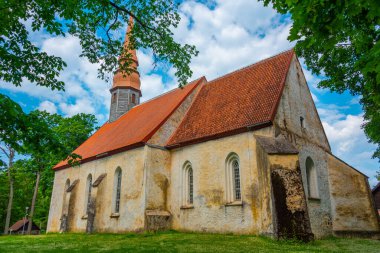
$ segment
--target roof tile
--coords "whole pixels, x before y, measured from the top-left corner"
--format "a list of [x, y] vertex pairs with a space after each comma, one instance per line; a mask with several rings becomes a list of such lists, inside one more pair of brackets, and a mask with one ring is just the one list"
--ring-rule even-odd
[[167, 143], [167, 147], [172, 147], [189, 144], [220, 136], [227, 133], [235, 133], [240, 129], [246, 129], [251, 126], [265, 124], [273, 120], [280, 99], [290, 63], [294, 53], [292, 49], [270, 58], [264, 60], [214, 80], [202, 87], [191, 107], [178, 128]]

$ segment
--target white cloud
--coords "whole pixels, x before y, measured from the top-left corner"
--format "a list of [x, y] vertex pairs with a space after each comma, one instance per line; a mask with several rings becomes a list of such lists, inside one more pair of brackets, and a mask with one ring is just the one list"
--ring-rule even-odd
[[66, 115], [68, 116], [72, 116], [79, 113], [84, 113], [95, 114], [95, 110], [90, 100], [85, 98], [80, 99], [76, 100], [74, 104], [60, 103], [59, 106], [60, 110]]
[[167, 91], [176, 87], [176, 85], [174, 84], [170, 84], [166, 83], [166, 85], [163, 81], [162, 76], [161, 76], [157, 74], [152, 74], [150, 75], [142, 75], [141, 78], [141, 83], [142, 83], [141, 87], [143, 95], [142, 100], [143, 101], [145, 101], [151, 98], [159, 95]]
[[[359, 170], [368, 176], [372, 186], [376, 183], [376, 179], [374, 177], [379, 167], [379, 163], [375, 160], [371, 158], [376, 146], [367, 142], [368, 140], [362, 128], [361, 127], [364, 123], [362, 115], [350, 115], [352, 114], [345, 115], [336, 109], [332, 110], [325, 109], [325, 113], [321, 113], [321, 109], [317, 109], [321, 115], [322, 123], [330, 143], [333, 153], [346, 162]], [[331, 117], [335, 114], [340, 114], [336, 117]], [[328, 117], [325, 115], [331, 115]]]
[[289, 33], [290, 24], [284, 23], [279, 24], [276, 18], [280, 16], [272, 9], [265, 6], [260, 2], [245, 0], [238, 0], [236, 1], [216, 1], [216, 7], [212, 9], [207, 8], [204, 4], [193, 1], [186, 1], [180, 7], [182, 19], [178, 28], [174, 30], [175, 38], [181, 42], [195, 45], [199, 51], [199, 55], [192, 60], [191, 67], [194, 73], [193, 78], [197, 78], [204, 75], [210, 80], [242, 67], [248, 65], [285, 50], [291, 48], [292, 44], [287, 41], [287, 37]]
[[46, 100], [42, 102], [41, 102], [38, 108], [38, 110], [43, 111], [45, 111], [52, 114], [57, 113], [57, 108], [55, 104], [47, 100]]
[[[110, 85], [104, 81], [97, 78], [97, 74], [98, 64], [91, 64], [86, 58], [80, 58], [81, 48], [78, 38], [69, 35], [65, 37], [52, 37], [44, 39], [37, 44], [41, 44], [41, 50], [51, 55], [59, 56], [67, 63], [67, 67], [60, 73], [59, 79], [65, 82], [65, 91], [53, 91], [49, 88], [38, 86], [32, 84], [25, 80], [20, 88], [9, 84], [0, 84], [0, 88], [15, 92], [19, 92], [24, 93], [41, 100], [39, 108], [45, 108], [48, 104], [44, 100], [48, 99], [51, 104], [59, 104], [60, 112], [67, 116], [71, 116], [77, 113], [97, 113], [97, 117], [99, 121], [105, 119], [104, 115], [100, 116], [103, 113], [108, 112], [110, 98], [109, 91]], [[50, 109], [57, 113], [57, 109]], [[75, 103], [67, 102], [69, 101], [75, 101]]]
[[[335, 147], [334, 148], [338, 155], [343, 155], [347, 152], [352, 150], [354, 146], [360, 143], [360, 139], [365, 139], [365, 135], [361, 129], [361, 125], [363, 124], [363, 119], [362, 115], [347, 115], [341, 120], [335, 119], [335, 122], [331, 123], [324, 121], [323, 125], [330, 141]], [[337, 112], [332, 110], [331, 114], [335, 114]], [[328, 119], [330, 122], [334, 120]]]

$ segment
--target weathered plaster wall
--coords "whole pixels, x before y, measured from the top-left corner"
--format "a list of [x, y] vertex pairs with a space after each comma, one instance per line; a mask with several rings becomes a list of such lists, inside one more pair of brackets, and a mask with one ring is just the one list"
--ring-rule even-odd
[[256, 141], [256, 153], [258, 177], [261, 180], [258, 180], [257, 185], [256, 191], [258, 196], [260, 196], [260, 203], [257, 203], [257, 206], [260, 206], [262, 215], [260, 226], [261, 226], [261, 230], [260, 234], [267, 234], [272, 236], [276, 236], [277, 226], [277, 219], [273, 205], [273, 192], [271, 180], [271, 175], [269, 158], [267, 154]]
[[371, 197], [371, 193], [368, 186], [367, 178], [363, 175], [335, 157], [329, 154], [328, 161], [330, 182], [331, 200], [333, 212], [333, 229], [335, 233], [344, 232], [351, 232], [379, 231], [379, 225], [376, 212], [375, 211]]
[[167, 192], [170, 185], [170, 151], [160, 149], [147, 146], [146, 147], [145, 167], [146, 173], [146, 210], [167, 210]]
[[[275, 119], [275, 125], [281, 130], [285, 131], [289, 140], [296, 144], [299, 139], [305, 139], [309, 142], [327, 151], [330, 151], [330, 147], [322, 125], [317, 111], [314, 104], [310, 91], [308, 87], [300, 65], [296, 57], [294, 56], [291, 62], [285, 85], [278, 109]], [[304, 118], [303, 123], [305, 127], [301, 127], [300, 117]]]
[[[50, 232], [58, 232], [60, 228], [63, 204], [63, 198], [65, 197], [65, 193], [64, 195], [66, 181], [62, 182], [64, 181], [60, 178], [62, 177], [56, 173], [55, 172], [53, 187], [50, 206], [47, 227], [47, 231]], [[61, 196], [60, 198], [57, 196]]]
[[[87, 220], [82, 218], [85, 214], [85, 190], [87, 178], [90, 173], [92, 174], [93, 182], [103, 173], [107, 173], [107, 175], [102, 181], [97, 189], [96, 212], [94, 224], [94, 230], [101, 232], [110, 232], [135, 231], [144, 229], [145, 194], [144, 187], [144, 159], [146, 150], [143, 148], [139, 148], [131, 150], [108, 157], [83, 164], [79, 167], [65, 169], [56, 171], [50, 209], [48, 227], [48, 232], [55, 232], [59, 231], [60, 221], [62, 211], [65, 181], [69, 178], [72, 183], [76, 178], [80, 180], [73, 191], [70, 202], [68, 222], [69, 226], [68, 231], [83, 232], [86, 228]], [[122, 171], [120, 211], [120, 218], [111, 218], [112, 210], [112, 200], [114, 192], [114, 172], [119, 165]]]
[[[316, 109], [299, 63], [295, 57], [292, 60], [283, 93], [274, 122], [277, 134], [281, 133], [287, 137], [299, 151], [299, 160], [305, 190], [307, 189], [306, 168], [306, 160], [309, 156], [313, 161], [316, 169], [319, 199], [308, 199], [308, 207], [312, 230], [316, 237], [326, 236], [331, 234], [331, 215], [330, 196], [328, 178], [327, 152], [330, 152], [330, 148]], [[303, 122], [304, 126], [301, 126], [300, 117], [304, 118]], [[308, 197], [308, 192], [306, 191]]]
[[[258, 162], [256, 154], [256, 143], [253, 133], [269, 136], [273, 134], [271, 127], [254, 132], [249, 132], [206, 142], [172, 150], [171, 167], [171, 183], [168, 196], [169, 209], [172, 214], [172, 229], [198, 231], [217, 232], [226, 233], [224, 232], [263, 234], [272, 234], [271, 219], [271, 211], [268, 206], [268, 202], [263, 195], [268, 198], [269, 184], [261, 183], [268, 180], [257, 167]], [[242, 203], [241, 205], [231, 206], [226, 205], [226, 180], [225, 176], [226, 164], [226, 157], [233, 152], [239, 156], [240, 164]], [[183, 164], [188, 161], [192, 164], [194, 183], [194, 208], [186, 209], [181, 209], [182, 182], [181, 178], [183, 171]]]
[[171, 159], [171, 152], [163, 148], [182, 120], [202, 85], [207, 81], [203, 79], [198, 87], [194, 89], [191, 93], [156, 132], [147, 143], [146, 150], [145, 164], [146, 178], [146, 229], [151, 230], [164, 229], [170, 227], [171, 215], [168, 211], [168, 192], [171, 181], [170, 169]]

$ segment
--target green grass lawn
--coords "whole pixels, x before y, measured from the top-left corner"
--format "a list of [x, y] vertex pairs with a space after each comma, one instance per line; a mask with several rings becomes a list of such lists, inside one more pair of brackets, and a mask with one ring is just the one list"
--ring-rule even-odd
[[269, 238], [257, 236], [239, 235], [201, 234], [194, 233], [162, 232], [163, 233], [123, 234], [53, 234], [34, 236], [0, 236], [0, 252], [60, 252], [64, 251], [69, 252], [99, 252], [103, 251], [124, 252], [211, 252], [215, 253], [220, 252], [356, 252], [380, 252], [380, 241], [367, 239], [348, 239], [330, 238], [316, 241], [307, 244], [293, 241], [277, 241]]

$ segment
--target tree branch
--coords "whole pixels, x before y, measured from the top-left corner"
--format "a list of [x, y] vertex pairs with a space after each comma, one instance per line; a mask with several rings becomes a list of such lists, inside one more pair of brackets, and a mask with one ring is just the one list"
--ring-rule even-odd
[[107, 30], [106, 33], [106, 34], [108, 38], [108, 42], [112, 41], [111, 40], [110, 35], [109, 37], [109, 32], [111, 28], [115, 25], [118, 19], [119, 11], [118, 9], [116, 12], [116, 16], [114, 21]]
[[7, 157], [8, 159], [9, 157], [9, 155], [4, 148], [0, 146], [0, 148], [2, 151]]
[[122, 11], [133, 17], [145, 30], [149, 29], [149, 30], [153, 31], [161, 37], [163, 37], [163, 35], [154, 28], [150, 26], [147, 25], [138, 18], [130, 11], [122, 7], [115, 4], [114, 2], [110, 1], [109, 0], [110, 5], [117, 9], [118, 10]]

